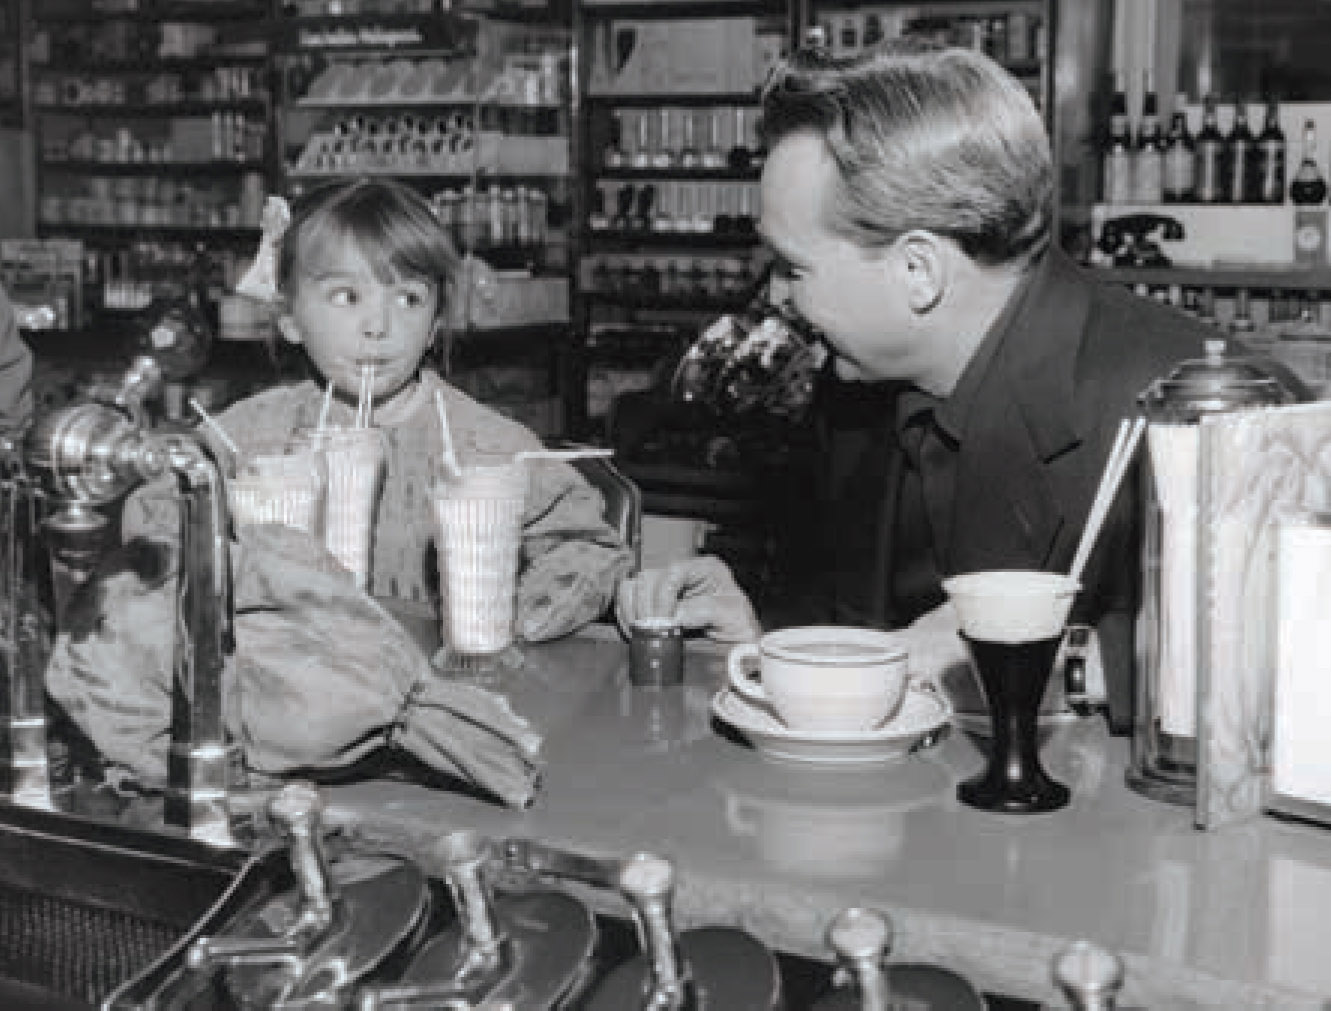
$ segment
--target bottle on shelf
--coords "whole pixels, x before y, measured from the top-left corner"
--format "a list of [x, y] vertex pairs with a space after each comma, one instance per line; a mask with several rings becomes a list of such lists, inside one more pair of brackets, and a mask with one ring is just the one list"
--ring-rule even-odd
[[1280, 124], [1280, 109], [1278, 101], [1270, 95], [1267, 100], [1264, 124], [1256, 142], [1256, 170], [1253, 174], [1254, 188], [1253, 201], [1266, 204], [1282, 204], [1285, 198], [1285, 180], [1286, 138]]
[[1195, 158], [1194, 139], [1188, 125], [1186, 109], [1187, 97], [1181, 93], [1177, 95], [1166, 142], [1166, 148], [1163, 163], [1163, 197], [1166, 202], [1191, 202], [1194, 198]]
[[1103, 156], [1103, 200], [1110, 204], [1121, 204], [1130, 202], [1132, 198], [1132, 141], [1122, 74], [1116, 72], [1115, 89], [1112, 96], [1108, 129]]
[[681, 132], [681, 147], [679, 157], [681, 167], [691, 169], [699, 167], [702, 162], [702, 156], [699, 149], [696, 136], [697, 120], [697, 113], [691, 109], [686, 109], [682, 111]]
[[1315, 123], [1311, 118], [1304, 122], [1302, 133], [1302, 157], [1290, 184], [1290, 198], [1292, 203], [1301, 206], [1315, 206], [1321, 204], [1327, 197], [1327, 183], [1317, 163], [1317, 129]]
[[1257, 328], [1253, 317], [1250, 302], [1250, 291], [1245, 288], [1241, 288], [1236, 291], [1233, 316], [1230, 321], [1229, 328], [1232, 334], [1244, 341], [1251, 341], [1254, 337]]
[[1195, 199], [1201, 203], [1220, 203], [1225, 201], [1226, 193], [1224, 186], [1224, 155], [1227, 142], [1219, 130], [1215, 98], [1208, 94], [1204, 99], [1204, 109], [1201, 127], [1195, 139]]
[[1237, 204], [1248, 203], [1256, 188], [1253, 176], [1256, 169], [1256, 140], [1248, 124], [1247, 102], [1237, 96], [1234, 105], [1234, 122], [1226, 141], [1225, 155], [1223, 161], [1225, 168], [1225, 202]]
[[1161, 132], [1156, 93], [1150, 72], [1145, 73], [1145, 84], [1142, 109], [1138, 133], [1132, 155], [1132, 200], [1136, 203], [1154, 204], [1162, 202], [1164, 193], [1164, 165], [1165, 149]]
[[735, 106], [732, 111], [734, 118], [734, 128], [733, 145], [727, 155], [727, 163], [730, 168], [740, 171], [750, 168], [753, 161], [753, 153], [748, 145], [748, 140], [750, 132], [750, 110], [742, 106]]

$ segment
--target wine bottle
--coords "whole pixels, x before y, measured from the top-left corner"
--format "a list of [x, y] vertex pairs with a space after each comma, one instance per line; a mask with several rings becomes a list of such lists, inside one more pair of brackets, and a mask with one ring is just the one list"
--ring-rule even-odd
[[1290, 196], [1292, 203], [1301, 206], [1313, 206], [1321, 204], [1327, 196], [1327, 185], [1317, 161], [1317, 133], [1315, 121], [1308, 119], [1304, 122], [1302, 144], [1302, 158], [1292, 180], [1290, 188]]
[[1271, 204], [1283, 204], [1285, 197], [1285, 178], [1286, 138], [1280, 124], [1279, 105], [1276, 99], [1268, 96], [1264, 124], [1256, 143], [1256, 169], [1253, 175], [1255, 189], [1252, 202]]
[[1203, 203], [1217, 203], [1224, 202], [1226, 195], [1223, 183], [1223, 159], [1226, 146], [1225, 139], [1218, 127], [1215, 98], [1208, 94], [1204, 99], [1204, 109], [1202, 125], [1195, 139], [1195, 192], [1197, 201]]
[[1256, 142], [1247, 121], [1247, 103], [1238, 97], [1234, 103], [1235, 111], [1234, 124], [1227, 138], [1224, 158], [1225, 174], [1225, 193], [1227, 202], [1238, 204], [1247, 203], [1255, 187], [1249, 178], [1255, 167]]
[[1188, 125], [1185, 107], [1188, 98], [1181, 92], [1177, 97], [1167, 138], [1163, 175], [1163, 196], [1167, 202], [1188, 202], [1194, 199], [1195, 153], [1193, 137]]
[[1164, 181], [1164, 159], [1165, 151], [1158, 114], [1157, 99], [1150, 71], [1146, 75], [1141, 117], [1132, 159], [1132, 200], [1137, 203], [1154, 204], [1163, 201]]
[[1108, 131], [1103, 156], [1103, 197], [1106, 203], [1113, 204], [1129, 203], [1132, 198], [1132, 145], [1126, 99], [1122, 78], [1117, 72], [1111, 103]]

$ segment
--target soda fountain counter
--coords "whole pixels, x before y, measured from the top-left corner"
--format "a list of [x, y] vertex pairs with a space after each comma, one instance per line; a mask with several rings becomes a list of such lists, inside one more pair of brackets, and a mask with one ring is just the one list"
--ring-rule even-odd
[[979, 742], [954, 726], [914, 753], [878, 764], [785, 763], [759, 752], [711, 712], [712, 696], [726, 682], [725, 653], [705, 640], [687, 644], [685, 685], [657, 690], [629, 684], [627, 648], [613, 628], [594, 626], [580, 635], [530, 649], [525, 667], [507, 690], [516, 708], [546, 733], [544, 785], [531, 809], [517, 812], [400, 774], [327, 787], [327, 817], [362, 838], [425, 860], [441, 833], [464, 828], [495, 838], [529, 838], [594, 857], [649, 851], [673, 861], [677, 872], [676, 912], [682, 926], [707, 923], [744, 927], [776, 948], [828, 961], [824, 930], [839, 910], [857, 904], [888, 912], [894, 923], [893, 960], [933, 963], [962, 973], [981, 991], [1064, 1006], [1050, 974], [1053, 958], [1071, 939], [1082, 938], [1123, 956], [1126, 978], [1120, 1006], [1159, 1008], [1326, 1008], [1329, 994], [1329, 840], [1325, 828], [1268, 817], [1213, 833], [1194, 830], [1190, 810], [1149, 800], [1124, 786], [1129, 742], [1109, 736], [1098, 718], [1046, 726], [1042, 759], [1053, 777], [1073, 788], [1070, 806], [1046, 815], [999, 815], [964, 807], [955, 798], [955, 785], [985, 766]]

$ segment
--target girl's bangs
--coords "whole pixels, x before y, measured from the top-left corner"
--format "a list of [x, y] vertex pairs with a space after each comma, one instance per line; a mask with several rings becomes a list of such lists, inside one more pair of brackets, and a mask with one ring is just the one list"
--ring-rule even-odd
[[349, 246], [357, 251], [372, 267], [378, 280], [385, 284], [406, 277], [427, 279], [434, 283], [446, 283], [455, 271], [458, 260], [441, 226], [435, 219], [421, 222], [410, 216], [366, 213], [348, 215], [345, 207], [343, 214], [317, 213], [310, 218], [301, 232], [302, 262], [315, 266], [328, 263], [333, 256]]

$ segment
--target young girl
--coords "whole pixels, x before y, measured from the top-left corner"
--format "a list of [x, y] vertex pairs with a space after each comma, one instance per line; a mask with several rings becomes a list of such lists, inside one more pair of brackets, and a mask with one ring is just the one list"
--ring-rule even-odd
[[[460, 275], [460, 261], [428, 203], [411, 188], [387, 179], [325, 185], [294, 201], [287, 226], [266, 227], [265, 244], [248, 280], [252, 291], [273, 297], [282, 338], [302, 346], [321, 379], [263, 391], [220, 414], [218, 422], [244, 452], [318, 424], [329, 384], [334, 392], [326, 423], [351, 425], [366, 365], [373, 365], [373, 425], [385, 434], [385, 476], [375, 518], [369, 591], [373, 596], [428, 603], [437, 599], [438, 577], [431, 546], [435, 529], [428, 488], [438, 473], [444, 446], [435, 395], [442, 391], [455, 450], [464, 466], [475, 457], [541, 448], [532, 432], [461, 393], [421, 363], [446, 328], [447, 296]], [[630, 570], [632, 554], [604, 521], [601, 496], [564, 462], [531, 463], [518, 598], [518, 633], [530, 642], [561, 636], [598, 617], [612, 599], [617, 581]]]
[[[475, 456], [541, 448], [533, 434], [453, 389], [421, 362], [444, 326], [447, 293], [459, 271], [459, 261], [427, 202], [409, 188], [386, 180], [324, 187], [304, 196], [266, 232], [249, 290], [274, 298], [283, 337], [304, 347], [320, 378], [266, 391], [234, 405], [215, 419], [243, 455], [318, 425], [331, 386], [326, 424], [350, 425], [359, 406], [364, 366], [373, 363], [373, 425], [384, 435], [386, 466], [374, 527], [368, 595], [309, 534], [273, 525], [241, 526], [232, 547], [236, 647], [224, 677], [225, 722], [249, 772], [265, 775], [348, 767], [381, 746], [408, 750], [435, 768], [519, 806], [529, 803], [539, 779], [538, 735], [497, 696], [434, 674], [426, 657], [375, 597], [435, 603], [434, 520], [429, 491], [445, 446], [434, 396], [443, 394], [456, 455], [464, 466]], [[149, 485], [129, 497], [122, 522], [125, 548], [111, 553], [72, 606], [46, 674], [49, 692], [96, 747], [108, 770], [127, 769], [132, 781], [153, 790], [166, 778], [173, 691], [175, 568], [161, 559], [179, 530], [178, 500]], [[517, 632], [529, 642], [564, 635], [604, 612], [633, 555], [603, 519], [601, 497], [566, 463], [542, 460], [530, 463], [519, 582]]]

